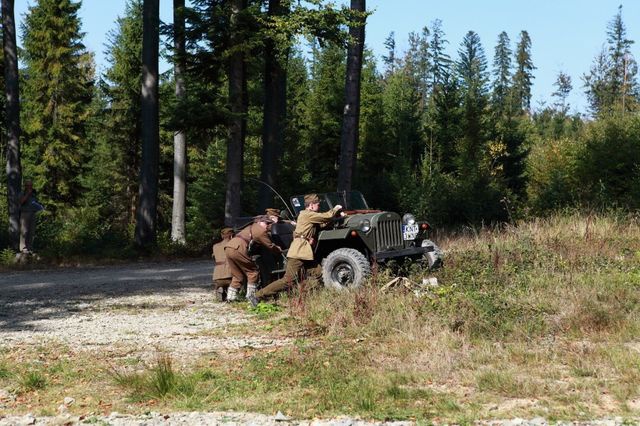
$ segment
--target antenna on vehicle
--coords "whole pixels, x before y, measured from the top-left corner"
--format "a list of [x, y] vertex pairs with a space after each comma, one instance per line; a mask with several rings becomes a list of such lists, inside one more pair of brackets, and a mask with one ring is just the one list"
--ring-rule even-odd
[[283, 203], [285, 207], [291, 216], [292, 221], [294, 218], [295, 220], [295, 216], [289, 207], [284, 199], [272, 186], [265, 182], [255, 178], [251, 177], [246, 177], [249, 179], [264, 185], [273, 191]]

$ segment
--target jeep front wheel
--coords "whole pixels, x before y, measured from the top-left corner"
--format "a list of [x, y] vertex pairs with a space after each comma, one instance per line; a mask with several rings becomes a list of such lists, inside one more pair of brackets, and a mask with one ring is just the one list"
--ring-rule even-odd
[[325, 287], [340, 290], [359, 287], [363, 282], [371, 273], [371, 268], [369, 263], [365, 256], [357, 250], [349, 248], [341, 248], [330, 253], [322, 262], [322, 274]]

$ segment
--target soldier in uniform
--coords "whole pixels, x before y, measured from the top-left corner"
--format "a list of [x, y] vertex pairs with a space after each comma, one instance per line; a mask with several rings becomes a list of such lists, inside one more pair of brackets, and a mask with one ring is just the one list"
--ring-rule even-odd
[[230, 302], [238, 300], [238, 293], [245, 278], [247, 281], [247, 297], [253, 297], [256, 291], [259, 272], [256, 264], [248, 252], [250, 242], [253, 241], [253, 244], [259, 244], [277, 254], [282, 252], [279, 246], [275, 245], [271, 240], [268, 234], [268, 226], [273, 223], [267, 216], [259, 216], [254, 219], [254, 223], [240, 231], [235, 237], [231, 239], [224, 249], [232, 277], [231, 283], [227, 293], [227, 301]]
[[227, 288], [230, 286], [232, 277], [225, 253], [224, 249], [233, 236], [233, 228], [223, 228], [220, 232], [222, 239], [223, 240], [213, 245], [212, 252], [212, 258], [215, 264], [212, 278], [214, 285], [214, 289], [216, 293], [216, 300], [220, 302], [225, 300]]
[[306, 265], [312, 263], [313, 259], [313, 246], [315, 245], [316, 229], [316, 225], [323, 226], [331, 222], [336, 213], [342, 209], [342, 205], [337, 205], [329, 211], [323, 213], [319, 213], [320, 199], [316, 194], [309, 194], [304, 197], [305, 206], [305, 210], [301, 211], [298, 217], [293, 240], [287, 254], [287, 264], [285, 274], [282, 278], [269, 284], [269, 285], [255, 293], [253, 297], [248, 296], [247, 298], [254, 307], [262, 300], [272, 297], [292, 287], [294, 279], [298, 281], [300, 273]]

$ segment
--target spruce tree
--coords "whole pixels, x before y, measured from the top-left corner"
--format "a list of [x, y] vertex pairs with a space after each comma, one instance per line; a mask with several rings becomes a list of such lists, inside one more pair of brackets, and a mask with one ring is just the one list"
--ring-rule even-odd
[[395, 32], [391, 31], [387, 37], [384, 42], [384, 45], [387, 50], [387, 54], [382, 56], [383, 63], [385, 64], [385, 74], [388, 75], [393, 73], [395, 69], [397, 59], [396, 58], [396, 49]]
[[520, 109], [525, 113], [529, 113], [531, 106], [531, 91], [534, 77], [533, 72], [536, 68], [533, 64], [531, 53], [531, 40], [527, 31], [523, 30], [520, 34], [520, 38], [516, 48], [516, 70], [513, 79], [513, 87], [515, 100]]
[[502, 115], [508, 108], [507, 104], [509, 96], [511, 84], [512, 70], [510, 40], [507, 33], [503, 31], [499, 35], [497, 44], [495, 50], [493, 62], [493, 72], [494, 79], [492, 85], [492, 94], [491, 98], [493, 110], [498, 112], [498, 115]]
[[456, 68], [460, 83], [461, 90], [463, 94], [464, 124], [464, 138], [459, 147], [459, 166], [463, 171], [468, 172], [479, 169], [486, 138], [483, 126], [483, 117], [487, 103], [488, 84], [487, 61], [478, 34], [470, 30], [465, 36], [458, 51], [459, 57]]
[[560, 71], [557, 76], [554, 85], [556, 89], [552, 94], [553, 98], [557, 99], [554, 104], [555, 107], [558, 112], [564, 115], [568, 112], [570, 106], [567, 102], [567, 99], [572, 89], [573, 89], [571, 77], [567, 73]]
[[599, 114], [606, 114], [616, 111], [626, 112], [635, 110], [639, 101], [640, 91], [637, 79], [637, 63], [631, 52], [631, 45], [635, 42], [627, 38], [626, 27], [622, 19], [622, 7], [620, 6], [617, 13], [608, 25], [607, 34], [607, 45], [596, 57], [588, 74], [583, 77], [586, 88], [586, 92], [592, 112]]
[[77, 180], [84, 165], [89, 146], [86, 136], [86, 124], [89, 117], [89, 107], [92, 99], [94, 66], [92, 57], [81, 42], [83, 35], [78, 13], [81, 3], [68, 0], [40, 0], [29, 8], [23, 27], [24, 62], [26, 75], [22, 100], [25, 136], [24, 165], [26, 173], [32, 177], [41, 197], [53, 208], [75, 202], [81, 194]]

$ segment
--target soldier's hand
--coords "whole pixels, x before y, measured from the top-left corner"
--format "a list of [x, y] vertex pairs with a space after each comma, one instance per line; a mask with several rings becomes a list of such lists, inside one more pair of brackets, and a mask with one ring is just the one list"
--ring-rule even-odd
[[343, 207], [341, 206], [343, 205], [337, 204], [335, 207], [336, 211], [342, 210]]
[[340, 215], [341, 217], [345, 217], [346, 215], [346, 213], [342, 211], [341, 210]]

